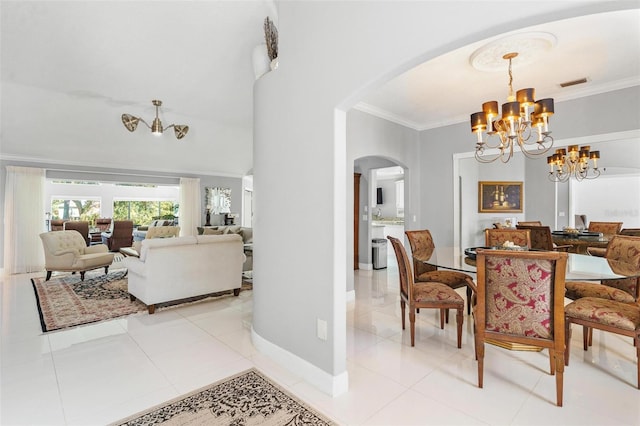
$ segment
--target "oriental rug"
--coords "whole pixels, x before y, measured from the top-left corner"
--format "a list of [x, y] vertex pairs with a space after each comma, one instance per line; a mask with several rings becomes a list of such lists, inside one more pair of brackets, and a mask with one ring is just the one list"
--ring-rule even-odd
[[[85, 280], [81, 281], [79, 274], [65, 274], [52, 277], [48, 282], [43, 278], [31, 278], [35, 294], [41, 325], [43, 333], [116, 318], [140, 312], [147, 311], [146, 306], [138, 300], [130, 301], [128, 292], [127, 269], [114, 270], [105, 275], [103, 269], [88, 271], [85, 276]], [[234, 297], [231, 292], [225, 292], [156, 305], [159, 309], [189, 303], [211, 297]], [[251, 285], [243, 281], [242, 290], [252, 289]]]
[[317, 412], [272, 381], [255, 369], [250, 369], [236, 375], [177, 398], [117, 422], [112, 425], [125, 426], [160, 425], [166, 426], [183, 425], [197, 426], [201, 425], [268, 426], [319, 425], [336, 425], [332, 421]]

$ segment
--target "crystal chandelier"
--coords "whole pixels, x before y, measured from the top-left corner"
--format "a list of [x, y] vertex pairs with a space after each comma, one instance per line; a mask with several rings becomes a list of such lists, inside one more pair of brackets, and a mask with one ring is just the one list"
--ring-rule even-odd
[[[489, 163], [499, 159], [504, 163], [508, 162], [513, 155], [516, 142], [526, 157], [533, 158], [545, 154], [553, 145], [553, 139], [550, 135], [549, 124], [549, 118], [554, 112], [554, 102], [552, 98], [547, 98], [535, 101], [535, 88], [529, 88], [518, 90], [515, 95], [513, 89], [512, 60], [519, 55], [516, 51], [503, 55], [503, 59], [509, 60], [509, 94], [507, 100], [502, 106], [502, 116], [499, 116], [497, 101], [484, 102], [482, 106], [483, 111], [471, 114], [471, 131], [477, 134], [475, 157], [479, 162]], [[499, 149], [498, 153], [494, 155], [485, 155], [485, 149]], [[494, 144], [490, 142], [493, 136], [497, 136]], [[487, 138], [483, 140], [483, 132], [487, 132]], [[538, 137], [532, 137], [535, 132]]]
[[152, 100], [152, 102], [155, 107], [156, 115], [151, 126], [144, 119], [128, 114], [122, 114], [121, 118], [124, 126], [131, 132], [135, 131], [139, 122], [143, 123], [151, 130], [154, 135], [162, 135], [163, 131], [173, 127], [176, 139], [181, 139], [186, 135], [189, 129], [189, 126], [172, 124], [164, 128], [159, 118], [159, 107], [162, 106], [162, 101], [158, 100]]
[[559, 149], [551, 156], [547, 157], [547, 162], [550, 168], [548, 178], [554, 182], [567, 182], [572, 176], [578, 181], [585, 179], [596, 179], [601, 173], [597, 166], [597, 161], [600, 157], [600, 151], [590, 151], [590, 146], [585, 146], [578, 148], [578, 145], [572, 145], [568, 147], [568, 152], [563, 148]]

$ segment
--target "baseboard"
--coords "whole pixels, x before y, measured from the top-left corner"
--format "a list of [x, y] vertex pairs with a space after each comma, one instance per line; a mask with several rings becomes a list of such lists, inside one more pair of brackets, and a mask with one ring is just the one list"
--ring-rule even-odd
[[358, 265], [359, 269], [366, 270], [372, 270], [373, 268], [373, 264], [371, 263], [359, 263]]
[[331, 375], [305, 360], [291, 353], [261, 337], [252, 327], [251, 329], [252, 343], [260, 353], [267, 355], [280, 365], [297, 375], [323, 392], [333, 397], [336, 397], [348, 391], [348, 372], [346, 371], [336, 376]]

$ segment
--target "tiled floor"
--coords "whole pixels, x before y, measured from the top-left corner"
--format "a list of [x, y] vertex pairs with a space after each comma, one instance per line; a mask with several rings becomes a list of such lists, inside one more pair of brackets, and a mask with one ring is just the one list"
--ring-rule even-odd
[[2, 283], [1, 366], [1, 425], [103, 425], [253, 366], [343, 425], [491, 424], [564, 425], [640, 425], [640, 391], [636, 389], [636, 355], [630, 339], [595, 331], [593, 348], [583, 353], [580, 328], [575, 327], [570, 365], [565, 372], [564, 408], [555, 407], [555, 379], [549, 375], [547, 353], [512, 352], [489, 346], [486, 352], [484, 390], [477, 387], [470, 318], [466, 315], [462, 350], [455, 347], [455, 326], [452, 322], [440, 331], [435, 311], [423, 310], [418, 316], [415, 348], [409, 346], [409, 331], [401, 331], [395, 261], [391, 259], [387, 270], [357, 272], [355, 281], [356, 299], [347, 308], [347, 349], [350, 391], [334, 399], [318, 391], [253, 349], [250, 338], [252, 291], [243, 292], [239, 297], [165, 310], [150, 316], [145, 313], [65, 331], [42, 335], [29, 275], [14, 276]]

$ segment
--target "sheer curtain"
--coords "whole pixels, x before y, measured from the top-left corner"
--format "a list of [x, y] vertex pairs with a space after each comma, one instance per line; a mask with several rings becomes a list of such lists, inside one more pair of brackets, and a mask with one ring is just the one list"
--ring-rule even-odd
[[7, 166], [7, 173], [5, 187], [4, 220], [3, 226], [4, 232], [4, 269], [6, 274], [13, 274], [43, 271], [44, 267], [44, 254], [39, 234], [45, 231], [45, 212], [44, 201], [45, 169], [11, 166]]
[[180, 232], [181, 236], [191, 236], [197, 234], [196, 229], [201, 223], [201, 205], [200, 178], [180, 178], [180, 184], [179, 207], [179, 218]]

